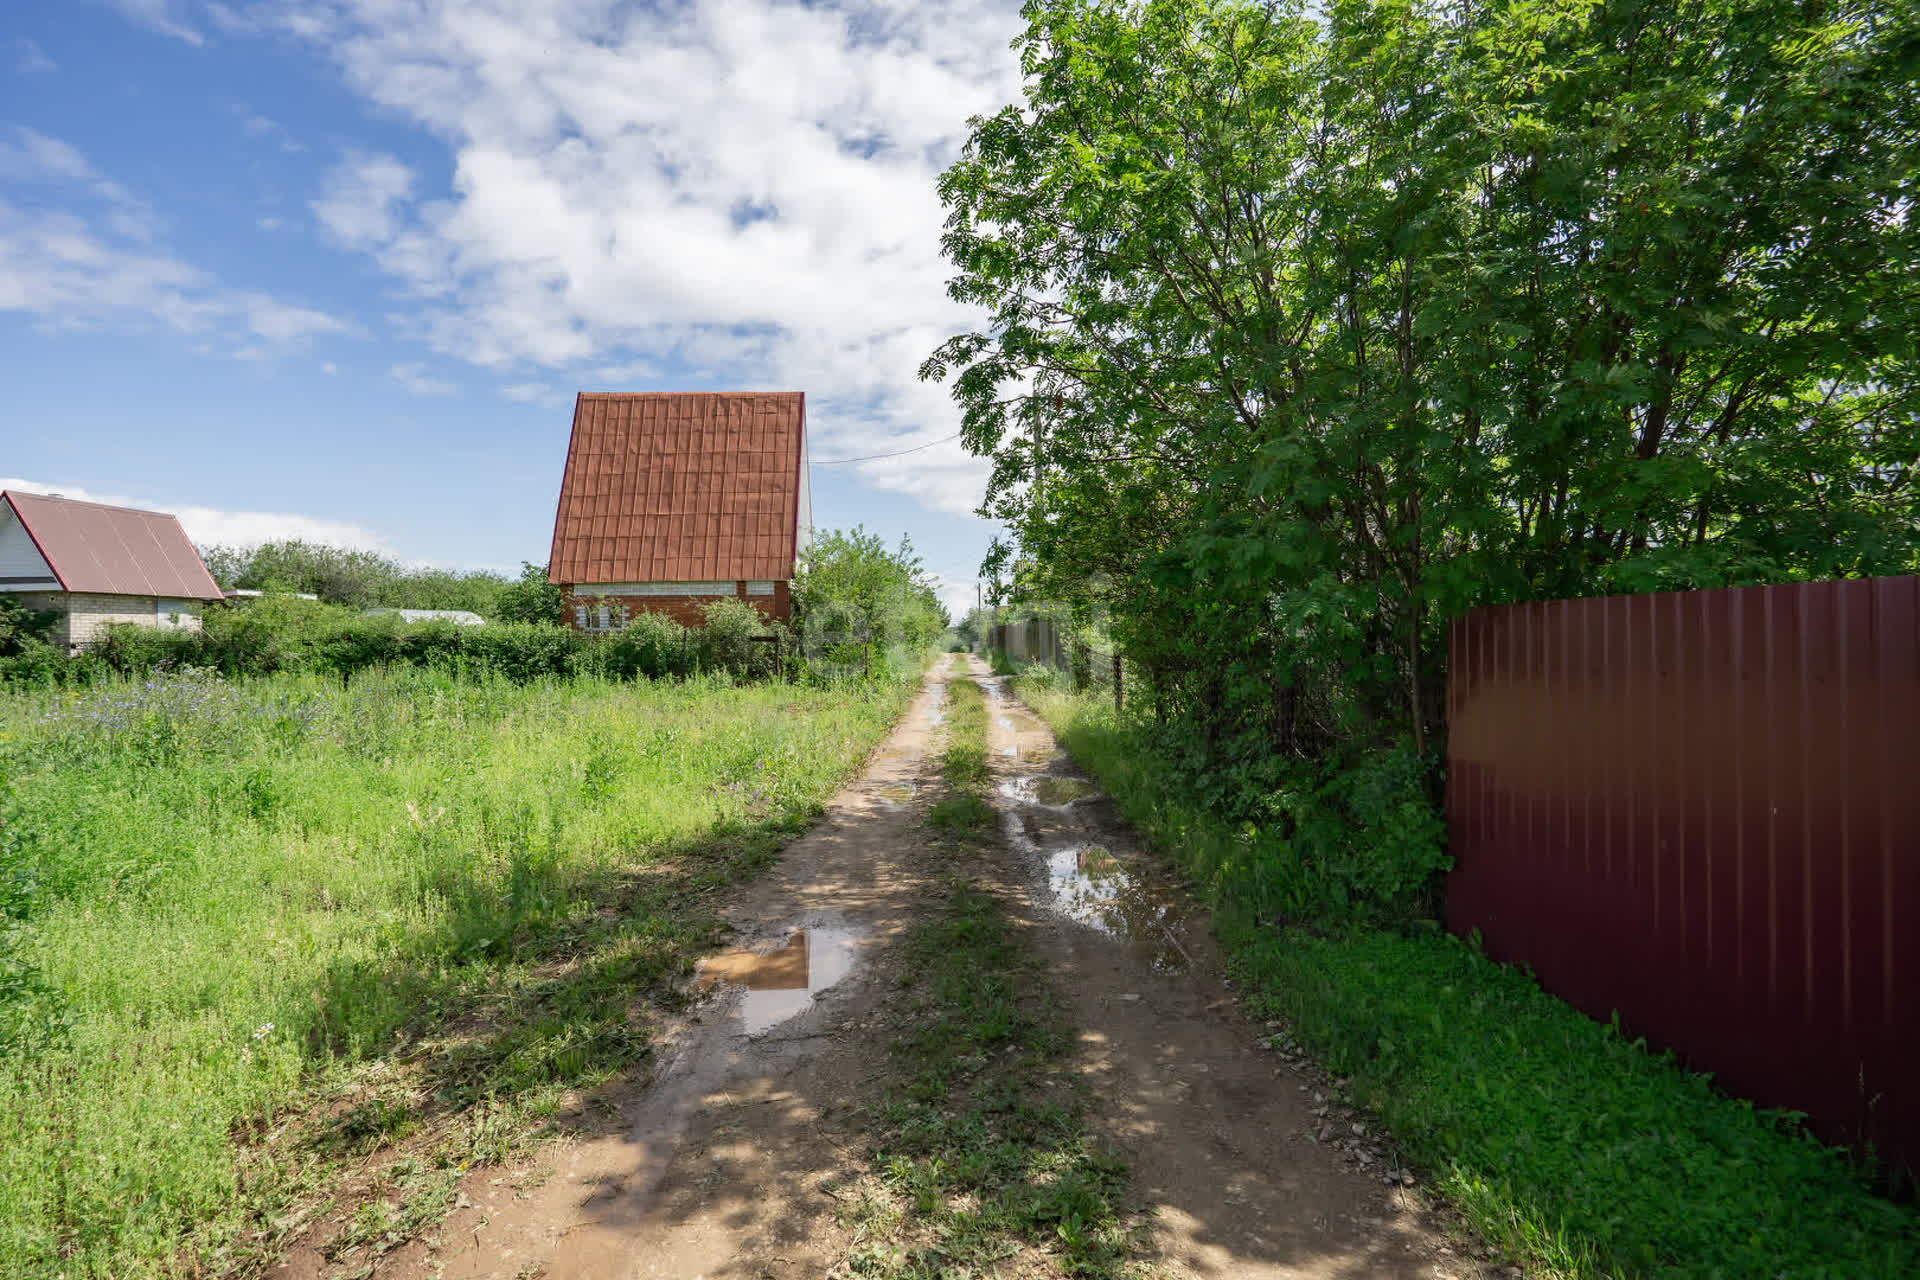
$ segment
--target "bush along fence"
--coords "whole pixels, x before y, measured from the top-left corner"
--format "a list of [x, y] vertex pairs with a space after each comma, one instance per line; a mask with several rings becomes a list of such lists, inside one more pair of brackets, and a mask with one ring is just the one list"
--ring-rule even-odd
[[1920, 1166], [1920, 793], [1914, 784], [1912, 733], [1920, 721], [1920, 576], [1555, 601], [1474, 609], [1453, 621], [1449, 646], [1448, 833], [1454, 864], [1447, 886], [1448, 925], [1459, 934], [1478, 930], [1491, 957], [1530, 966], [1544, 987], [1602, 1021], [1612, 1018], [1759, 1104], [1801, 1111], [1823, 1139], [1875, 1153], [1896, 1185]]
[[168, 631], [132, 626], [114, 627], [100, 646], [69, 659], [46, 645], [26, 646], [0, 660], [0, 680], [21, 683], [86, 683], [109, 674], [136, 674], [163, 667], [195, 667], [235, 677], [292, 672], [348, 676], [364, 670], [394, 667], [428, 667], [525, 681], [583, 676], [672, 679], [717, 672], [741, 679], [847, 673], [809, 664], [799, 637], [783, 626], [770, 626], [750, 607], [729, 599], [708, 605], [704, 627], [686, 627], [663, 615], [638, 614], [613, 635], [597, 636], [546, 623], [503, 623], [466, 627], [438, 621], [406, 623], [393, 616], [369, 616], [290, 598], [250, 604], [212, 614], [202, 632]]

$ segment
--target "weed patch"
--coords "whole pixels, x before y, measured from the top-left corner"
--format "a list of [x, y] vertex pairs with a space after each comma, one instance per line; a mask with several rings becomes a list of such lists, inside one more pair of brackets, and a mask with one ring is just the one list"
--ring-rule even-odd
[[1789, 1118], [1757, 1111], [1545, 993], [1524, 973], [1500, 966], [1439, 930], [1317, 932], [1272, 926], [1275, 904], [1250, 891], [1233, 865], [1238, 836], [1198, 809], [1156, 759], [1147, 733], [1099, 700], [1025, 686], [1022, 694], [1049, 721], [1076, 759], [1102, 782], [1125, 816], [1203, 890], [1254, 1012], [1288, 1018], [1295, 1037], [1335, 1073], [1350, 1078], [1353, 1100], [1382, 1116], [1408, 1154], [1434, 1170], [1434, 1183], [1487, 1240], [1554, 1273], [1569, 1276], [1851, 1276], [1920, 1274], [1920, 1215], [1870, 1194], [1842, 1154], [1813, 1142]]
[[[958, 675], [948, 683], [944, 707], [949, 736], [939, 761], [946, 791], [928, 812], [928, 825], [954, 841], [977, 840], [989, 829], [994, 811], [985, 797], [991, 777], [985, 738], [986, 710], [983, 692], [973, 680]], [[965, 655], [956, 655], [951, 667], [956, 673], [966, 670]]]
[[1042, 1250], [1067, 1276], [1108, 1277], [1126, 1275], [1138, 1239], [1119, 1203], [1128, 1177], [1123, 1161], [1095, 1146], [1082, 1120], [1086, 1100], [1065, 1071], [1073, 1037], [1036, 964], [1019, 946], [996, 901], [987, 893], [957, 882], [938, 911], [910, 934], [905, 944], [915, 1031], [892, 1043], [898, 1075], [881, 1108], [881, 1135], [873, 1151], [874, 1188], [849, 1212], [864, 1238], [851, 1259], [855, 1275], [890, 1278], [983, 1276], [1023, 1250]]

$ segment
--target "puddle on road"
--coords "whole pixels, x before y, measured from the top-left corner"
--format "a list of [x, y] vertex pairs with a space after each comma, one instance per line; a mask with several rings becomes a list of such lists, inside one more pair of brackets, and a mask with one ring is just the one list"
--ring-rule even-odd
[[1018, 758], [1023, 761], [1031, 763], [1049, 763], [1061, 755], [1057, 748], [1049, 743], [1020, 749], [1018, 753]]
[[880, 787], [877, 793], [882, 801], [891, 805], [904, 805], [912, 801], [918, 791], [915, 783], [899, 783]]
[[738, 949], [711, 957], [701, 965], [695, 981], [696, 988], [727, 986], [743, 988], [736, 1011], [743, 1033], [753, 1037], [800, 1014], [811, 1005], [816, 994], [846, 978], [853, 965], [860, 935], [845, 927], [813, 927], [794, 930], [782, 945], [772, 950]]
[[1019, 803], [1036, 804], [1051, 808], [1064, 808], [1098, 793], [1097, 785], [1083, 779], [1050, 775], [1039, 775], [1012, 779], [1002, 784], [1000, 790], [1003, 795]]
[[1153, 968], [1163, 972], [1180, 967], [1188, 958], [1179, 938], [1184, 929], [1171, 903], [1151, 886], [1133, 875], [1104, 846], [1089, 844], [1055, 850], [1047, 856], [1049, 883], [1056, 909], [1068, 917], [1114, 937], [1132, 940], [1150, 948]]
[[1083, 842], [1043, 850], [1016, 813], [1002, 810], [1002, 826], [1009, 843], [1024, 854], [1045, 863], [1052, 909], [1064, 916], [1117, 940], [1127, 941], [1142, 949], [1155, 972], [1171, 972], [1185, 967], [1191, 961], [1183, 943], [1187, 927], [1172, 895], [1156, 884], [1134, 874], [1102, 844]]

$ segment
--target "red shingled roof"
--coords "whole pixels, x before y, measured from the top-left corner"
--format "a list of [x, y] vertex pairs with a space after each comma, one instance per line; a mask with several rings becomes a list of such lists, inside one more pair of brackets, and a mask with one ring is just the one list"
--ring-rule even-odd
[[223, 595], [174, 515], [94, 503], [41, 494], [7, 491], [0, 498], [8, 502], [65, 591], [90, 593], [219, 600]]
[[804, 392], [782, 393], [582, 393], [578, 396], [550, 554], [549, 577], [555, 584], [783, 580], [793, 577], [804, 422]]

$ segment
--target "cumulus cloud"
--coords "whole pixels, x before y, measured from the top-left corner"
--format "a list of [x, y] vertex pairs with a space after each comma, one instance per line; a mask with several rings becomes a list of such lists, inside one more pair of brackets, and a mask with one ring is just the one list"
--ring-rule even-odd
[[[351, 332], [351, 325], [327, 312], [282, 301], [264, 293], [228, 287], [201, 270], [152, 244], [158, 221], [122, 187], [98, 172], [78, 149], [61, 140], [16, 126], [0, 136], [0, 175], [25, 190], [35, 185], [49, 186], [76, 208], [48, 208], [0, 198], [0, 310], [25, 312], [54, 327], [76, 327], [128, 321], [157, 323], [181, 332], [243, 343], [256, 339], [271, 344], [293, 343], [319, 335]], [[253, 354], [257, 348], [242, 345], [235, 354]]]
[[[401, 329], [443, 354], [502, 371], [532, 367], [554, 375], [643, 363], [674, 369], [696, 384], [807, 389], [816, 448], [840, 456], [907, 447], [950, 433], [957, 416], [944, 390], [917, 382], [917, 366], [936, 343], [977, 319], [947, 297], [936, 178], [964, 141], [967, 117], [1015, 99], [1019, 72], [1006, 46], [1019, 25], [1012, 0], [693, 1], [669, 6], [625, 6], [605, 0], [267, 0], [221, 17], [226, 28], [291, 32], [337, 62], [348, 85], [385, 114], [409, 120], [446, 146], [451, 177], [443, 192], [391, 154], [347, 153], [311, 207], [332, 243], [370, 256], [413, 301]], [[985, 467], [955, 450], [861, 470], [864, 479], [948, 510], [969, 511], [979, 497]]]
[[454, 384], [427, 374], [424, 362], [394, 364], [389, 370], [389, 377], [411, 394], [425, 396], [449, 395], [457, 390]]
[[355, 152], [347, 155], [331, 169], [325, 180], [321, 197], [309, 206], [333, 242], [349, 248], [372, 249], [390, 246], [400, 231], [402, 210], [415, 182], [411, 170], [392, 156]]
[[176, 504], [154, 498], [102, 493], [76, 486], [46, 483], [20, 478], [0, 478], [0, 489], [59, 494], [79, 500], [168, 512], [177, 516], [190, 539], [199, 546], [222, 545], [252, 546], [269, 541], [295, 539], [394, 554], [388, 542], [374, 531], [356, 523], [296, 514], [228, 510], [192, 504]]

